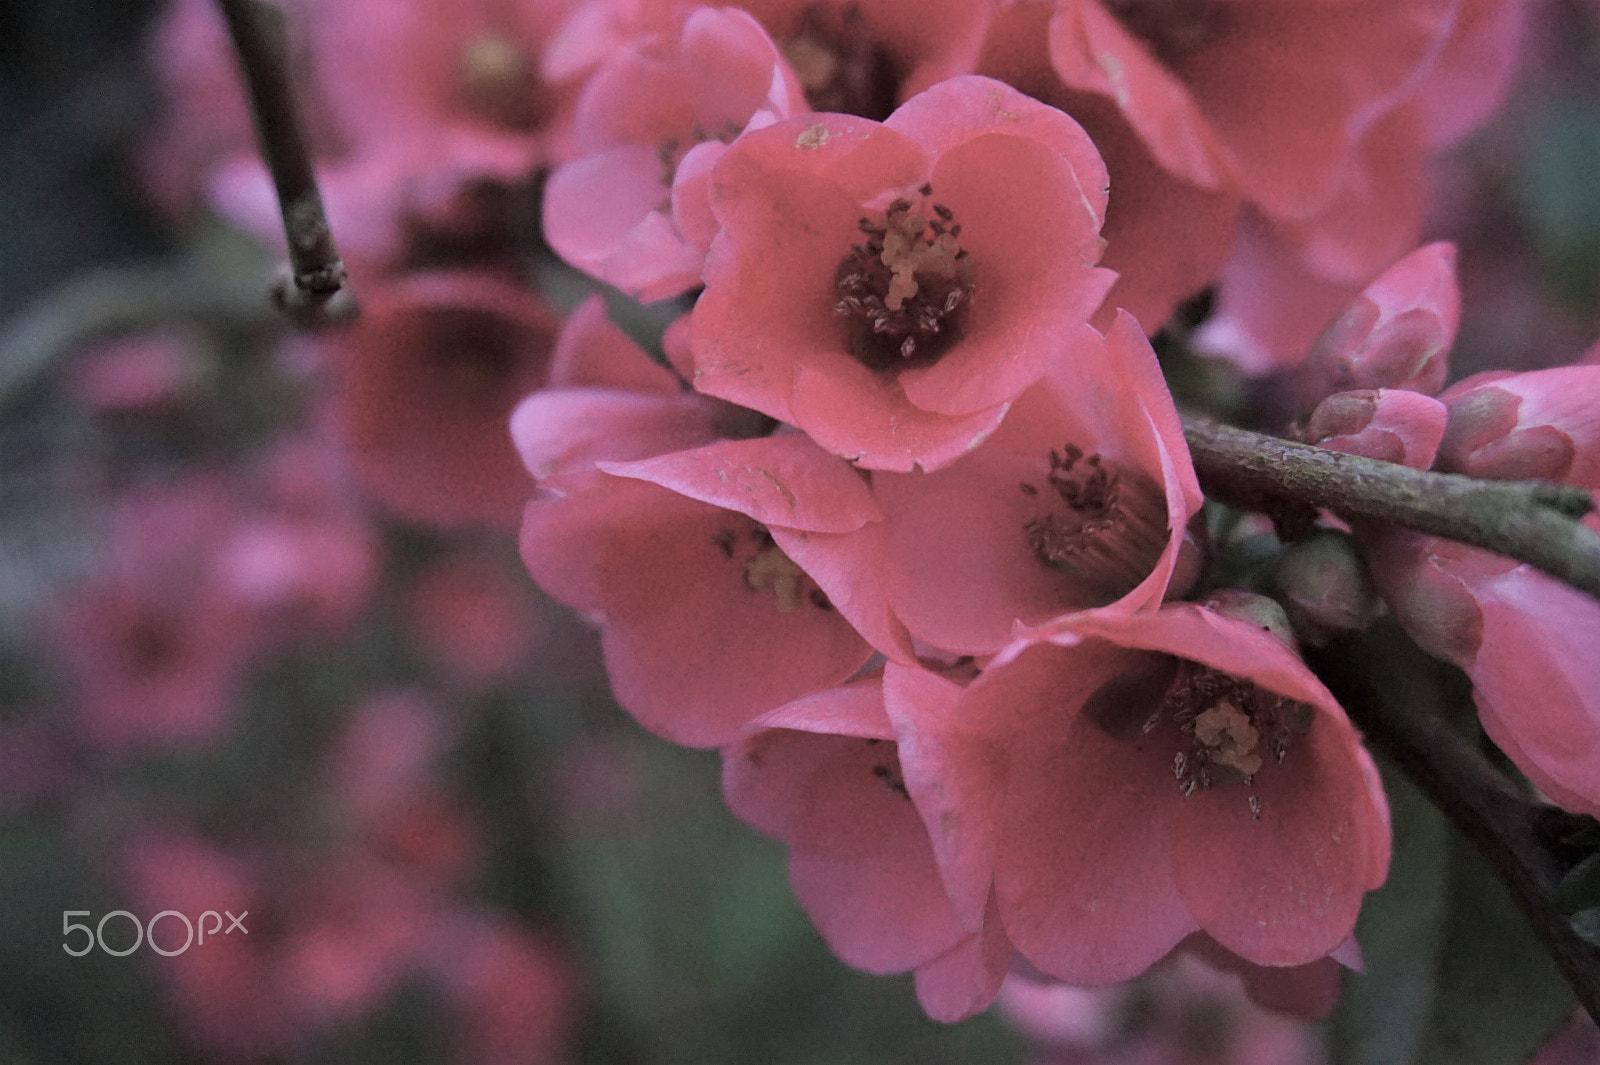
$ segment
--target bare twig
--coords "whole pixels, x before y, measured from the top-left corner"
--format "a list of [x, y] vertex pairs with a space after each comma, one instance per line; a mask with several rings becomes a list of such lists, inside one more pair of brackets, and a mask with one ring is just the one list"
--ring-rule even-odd
[[299, 119], [289, 76], [286, 16], [278, 6], [265, 0], [218, 0], [239, 56], [248, 85], [262, 155], [272, 175], [281, 209], [290, 257], [291, 277], [273, 291], [280, 310], [309, 324], [349, 314], [352, 309], [329, 304], [346, 287], [347, 271], [335, 248]]
[[1600, 537], [1576, 520], [1594, 507], [1590, 494], [1582, 489], [1536, 481], [1491, 481], [1431, 472], [1337, 452], [1223, 425], [1206, 419], [1185, 418], [1185, 432], [1201, 484], [1208, 493], [1225, 502], [1264, 510], [1287, 503], [1327, 508], [1347, 519], [1390, 523], [1479, 547], [1532, 565], [1596, 598], [1600, 598]]

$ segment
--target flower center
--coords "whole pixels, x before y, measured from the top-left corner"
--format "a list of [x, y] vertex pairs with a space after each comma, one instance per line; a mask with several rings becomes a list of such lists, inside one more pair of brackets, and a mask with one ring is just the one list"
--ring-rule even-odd
[[781, 43], [780, 50], [798, 77], [807, 102], [813, 111], [843, 113], [881, 121], [894, 111], [902, 75], [894, 58], [868, 35], [859, 5], [851, 4], [840, 9], [819, 3], [804, 8], [796, 32]]
[[[1274, 764], [1283, 764], [1296, 736], [1307, 734], [1316, 715], [1313, 706], [1257, 688], [1255, 684], [1186, 660], [1182, 662], [1157, 711], [1144, 724], [1140, 732], [1151, 733], [1165, 717], [1175, 723], [1184, 740], [1173, 758], [1172, 772], [1185, 796], [1193, 795], [1197, 790], [1232, 784], [1252, 786], [1255, 774], [1261, 770], [1269, 754]], [[1253, 815], [1259, 817], [1260, 801], [1253, 793], [1248, 800]]]
[[1018, 488], [1027, 496], [1039, 498], [1046, 509], [1022, 525], [1030, 548], [1041, 563], [1053, 569], [1078, 575], [1101, 593], [1116, 599], [1136, 587], [1149, 573], [1167, 544], [1167, 513], [1162, 495], [1145, 477], [1116, 470], [1097, 453], [1086, 455], [1081, 448], [1068, 443], [1061, 452], [1050, 450], [1044, 487], [1023, 481]]
[[896, 199], [888, 208], [881, 224], [863, 217], [858, 224], [867, 240], [853, 246], [835, 272], [836, 312], [853, 322], [852, 354], [871, 370], [886, 371], [935, 363], [956, 338], [962, 310], [974, 292], [970, 260], [958, 242], [961, 228], [947, 206], [926, 203], [933, 189], [925, 184], [919, 191], [928, 214], [905, 198]]
[[471, 39], [461, 51], [458, 71], [460, 92], [467, 109], [486, 121], [517, 131], [534, 131], [547, 120], [551, 111], [551, 102], [538, 74], [537, 61], [510, 38], [498, 32], [486, 31]]
[[758, 523], [752, 523], [743, 534], [729, 528], [722, 529], [711, 538], [725, 558], [741, 563], [744, 585], [752, 592], [772, 591], [779, 613], [790, 613], [808, 603], [817, 610], [831, 610], [832, 606], [826, 595], [805, 572], [777, 546], [768, 530]]
[[1143, 41], [1163, 64], [1173, 66], [1204, 44], [1216, 31], [1218, 22], [1222, 14], [1215, 0], [1104, 0], [1107, 8], [1131, 34]]

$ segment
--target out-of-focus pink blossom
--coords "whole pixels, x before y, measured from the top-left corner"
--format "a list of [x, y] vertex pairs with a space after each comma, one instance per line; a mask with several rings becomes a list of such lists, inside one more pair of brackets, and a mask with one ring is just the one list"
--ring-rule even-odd
[[490, 275], [441, 272], [365, 289], [361, 322], [336, 337], [335, 413], [361, 488], [385, 507], [408, 519], [444, 526], [479, 525], [511, 528], [532, 486], [505, 428], [511, 410], [523, 396], [544, 383], [557, 329], [557, 319], [536, 296]]
[[[1315, 336], [1363, 285], [1419, 239], [1425, 200], [1423, 167], [1430, 155], [1478, 124], [1504, 93], [1518, 48], [1523, 0], [1472, 0], [1442, 5], [1429, 0], [1421, 4], [1392, 5], [1378, 18], [1352, 4], [1329, 16], [1362, 20], [1370, 28], [1389, 18], [1408, 21], [1427, 38], [1402, 82], [1351, 116], [1345, 126], [1346, 158], [1341, 167], [1329, 172], [1321, 204], [1295, 217], [1261, 205], [1247, 213], [1234, 257], [1223, 277], [1218, 311], [1198, 339], [1206, 349], [1228, 356], [1251, 373], [1292, 366]], [[1395, 34], [1372, 54], [1379, 63], [1398, 57], [1406, 42], [1419, 43], [1417, 32]], [[1359, 92], [1378, 83], [1356, 79], [1345, 84]]]
[[784, 121], [741, 137], [716, 166], [714, 210], [723, 227], [707, 262], [706, 287], [692, 318], [696, 388], [799, 426], [827, 449], [873, 469], [937, 469], [970, 450], [991, 434], [1015, 398], [1058, 360], [1098, 340], [1087, 323], [1115, 276], [1092, 265], [1099, 258], [1106, 183], [1104, 167], [1088, 138], [1071, 119], [991, 79], [965, 76], [942, 83], [902, 105], [884, 124], [838, 115], [816, 115]]
[[263, 632], [288, 640], [345, 633], [367, 606], [380, 572], [380, 546], [368, 518], [353, 502], [353, 486], [331, 433], [307, 433], [279, 439], [253, 469], [240, 471], [250, 502], [218, 549], [216, 564], [219, 580], [240, 606], [250, 612]]
[[1222, 1060], [1239, 1065], [1310, 1065], [1320, 1059], [1316, 1038], [1300, 1024], [1254, 1005], [1238, 979], [1182, 951], [1139, 982], [1094, 989], [1047, 983], [1021, 975], [1009, 977], [999, 999], [1004, 1013], [1036, 1047], [1034, 1060], [1043, 1065], [1160, 1065]]
[[881, 571], [892, 608], [916, 638], [949, 651], [992, 655], [1007, 643], [1017, 622], [1033, 626], [1065, 613], [1118, 601], [1129, 610], [1154, 605], [1166, 594], [1188, 523], [1202, 501], [1175, 410], [1149, 343], [1132, 317], [1123, 314], [1101, 348], [1062, 361], [1019, 398], [993, 436], [967, 455], [935, 473], [875, 473], [872, 487], [888, 518]]
[[[994, 0], [749, 0], [736, 5], [759, 21], [797, 75], [810, 111], [850, 114], [878, 121], [884, 119], [900, 102], [942, 80], [971, 72]], [[598, 65], [609, 55], [646, 35], [672, 29], [676, 0], [584, 0], [552, 39], [544, 60], [547, 76], [570, 79]]]
[[565, 1060], [564, 1052], [571, 1036], [576, 1013], [575, 976], [569, 963], [547, 940], [489, 913], [466, 911], [440, 923], [435, 944], [429, 950], [429, 967], [442, 983], [451, 1008], [453, 1028], [457, 1036], [455, 1061], [462, 1065], [552, 1065]]
[[449, 679], [470, 689], [489, 686], [526, 668], [534, 659], [544, 634], [526, 577], [511, 573], [494, 559], [464, 552], [442, 557], [425, 566], [407, 592], [403, 613], [412, 641], [427, 659]]
[[[262, 871], [183, 830], [151, 828], [141, 832], [125, 846], [121, 868], [137, 914], [147, 919], [169, 909], [188, 917], [196, 937], [204, 931], [204, 940], [180, 951], [185, 937], [183, 922], [171, 917], [155, 922], [155, 945], [174, 955], [153, 957], [153, 967], [166, 982], [183, 1036], [209, 1054], [228, 1059], [258, 1060], [285, 1052], [298, 1035], [286, 990], [274, 973], [274, 953], [280, 942], [271, 929]], [[228, 935], [223, 910], [241, 916], [248, 935], [236, 929]], [[207, 911], [217, 914], [214, 930]]]
[[806, 110], [797, 79], [758, 23], [742, 10], [702, 7], [680, 13], [676, 33], [646, 35], [609, 59], [589, 78], [578, 106], [574, 136], [581, 154], [555, 171], [544, 190], [545, 235], [565, 260], [644, 301], [674, 296], [700, 283], [705, 254], [718, 226], [711, 209], [710, 173], [730, 142], [748, 128], [758, 128]]
[[176, 409], [193, 394], [202, 373], [196, 339], [173, 332], [158, 332], [122, 337], [98, 346], [79, 357], [72, 380], [72, 391], [94, 411], [105, 414], [162, 414]]
[[175, 484], [136, 491], [118, 501], [100, 568], [86, 583], [63, 596], [48, 625], [52, 644], [74, 687], [79, 728], [91, 744], [116, 748], [168, 743], [199, 744], [214, 739], [232, 715], [234, 685], [247, 659], [262, 644], [260, 631], [216, 574], [216, 553], [239, 514], [238, 502], [219, 477], [198, 475]]

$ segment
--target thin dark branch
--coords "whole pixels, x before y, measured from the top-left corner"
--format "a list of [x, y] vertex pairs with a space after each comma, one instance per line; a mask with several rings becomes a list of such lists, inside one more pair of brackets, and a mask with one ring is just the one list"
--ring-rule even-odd
[[1227, 503], [1260, 509], [1289, 504], [1326, 508], [1349, 520], [1369, 520], [1398, 525], [1479, 547], [1532, 565], [1596, 598], [1600, 598], [1600, 536], [1576, 520], [1594, 507], [1590, 494], [1582, 489], [1536, 481], [1491, 481], [1431, 472], [1329, 450], [1223, 425], [1206, 419], [1185, 418], [1185, 431], [1199, 479], [1206, 492]]
[[1600, 1022], [1600, 949], [1576, 935], [1569, 918], [1556, 903], [1556, 891], [1567, 869], [1547, 839], [1550, 824], [1572, 822], [1573, 815], [1522, 794], [1438, 714], [1408, 712], [1389, 703], [1370, 679], [1370, 649], [1350, 642], [1307, 653], [1307, 658], [1373, 746], [1389, 755], [1486, 857], [1555, 960], [1589, 1014]]
[[298, 319], [314, 322], [330, 315], [329, 302], [344, 289], [348, 275], [332, 238], [297, 110], [289, 74], [287, 24], [283, 10], [266, 0], [218, 0], [239, 56], [247, 82], [262, 155], [272, 175], [282, 214], [290, 257], [291, 285], [280, 285], [274, 294], [281, 310]]

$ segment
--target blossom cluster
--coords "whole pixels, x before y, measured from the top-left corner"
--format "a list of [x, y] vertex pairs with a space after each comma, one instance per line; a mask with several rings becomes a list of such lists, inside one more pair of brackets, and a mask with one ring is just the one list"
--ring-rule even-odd
[[[1276, 372], [1274, 428], [1327, 447], [1423, 468], [1501, 479], [1537, 477], [1600, 491], [1600, 362], [1444, 384], [1460, 311], [1453, 247], [1420, 243], [1427, 159], [1475, 127], [1500, 101], [1517, 47], [1518, 0], [754, 0], [729, 8], [656, 0], [416, 0], [403, 6], [314, 2], [306, 6], [332, 222], [367, 285], [365, 320], [329, 343], [340, 379], [338, 420], [363, 489], [410, 521], [516, 527], [526, 568], [547, 593], [598, 626], [614, 697], [642, 726], [676, 744], [721, 750], [725, 801], [742, 820], [787, 845], [793, 891], [837, 956], [873, 973], [912, 972], [927, 1013], [951, 1021], [987, 1008], [1014, 967], [1080, 987], [1130, 980], [1178, 950], [1220, 959], [1304, 1013], [1327, 1010], [1339, 962], [1358, 966], [1355, 917], [1390, 866], [1390, 816], [1376, 768], [1342, 707], [1300, 658], [1299, 647], [1370, 622], [1376, 589], [1421, 646], [1468, 672], [1486, 731], [1542, 791], [1571, 809], [1600, 815], [1600, 683], [1585, 649], [1600, 640], [1600, 605], [1524, 565], [1393, 528], [1344, 526], [1331, 516], [1286, 555], [1277, 600], [1217, 583], [1219, 549], [1152, 337], [1210, 300], [1191, 345], [1253, 374]], [[503, 235], [505, 194], [542, 174], [542, 237], [564, 262], [639, 301], [677, 300], [654, 359], [590, 296], [565, 321], [519, 283]], [[222, 126], [185, 148], [208, 157], [212, 197], [246, 226], [275, 227], [267, 178]], [[1549, 701], [1525, 702], [1536, 677]]]

